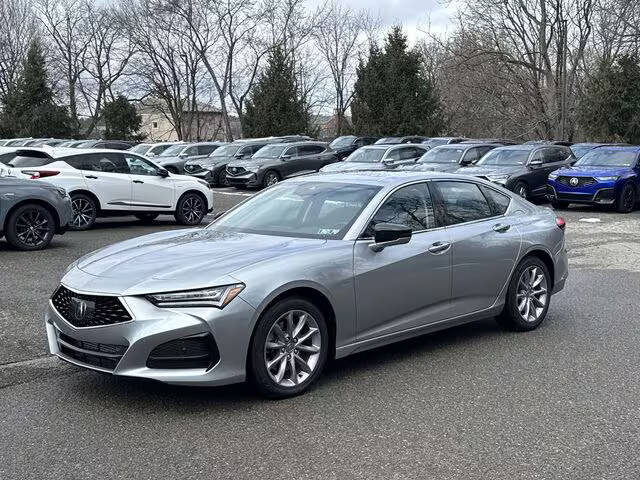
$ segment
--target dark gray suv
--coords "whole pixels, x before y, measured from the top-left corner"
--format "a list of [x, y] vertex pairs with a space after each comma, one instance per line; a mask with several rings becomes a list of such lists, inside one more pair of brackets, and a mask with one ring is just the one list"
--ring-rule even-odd
[[9, 244], [20, 250], [39, 250], [47, 247], [55, 234], [61, 234], [65, 232], [73, 219], [71, 200], [66, 191], [62, 188], [32, 180], [0, 176], [0, 237], [5, 236]]

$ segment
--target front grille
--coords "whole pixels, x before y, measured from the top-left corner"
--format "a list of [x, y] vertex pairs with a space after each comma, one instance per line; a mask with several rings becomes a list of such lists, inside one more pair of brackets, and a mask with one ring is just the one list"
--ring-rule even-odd
[[227, 170], [227, 174], [234, 175], [240, 175], [246, 172], [245, 168], [241, 167], [228, 167]]
[[[559, 176], [556, 180], [557, 183], [574, 188], [589, 186], [598, 182], [592, 177], [577, 177], [563, 176]], [[578, 182], [577, 184], [573, 185], [570, 183], [572, 178], [576, 178]]]
[[579, 202], [591, 202], [594, 197], [590, 194], [580, 194], [572, 193], [556, 192], [556, 198], [559, 200]]
[[191, 368], [209, 368], [215, 365], [220, 359], [218, 348], [211, 334], [199, 334], [170, 341], [162, 344], [153, 349], [148, 358], [146, 364], [148, 368], [176, 369]]
[[58, 332], [58, 345], [61, 353], [67, 357], [74, 359], [82, 363], [110, 370], [114, 370], [127, 349], [129, 345], [107, 344], [77, 340], [61, 332]]
[[99, 296], [80, 294], [72, 291], [61, 285], [51, 298], [53, 305], [59, 314], [68, 322], [76, 327], [91, 327], [115, 324], [130, 321], [132, 318], [118, 298], [111, 296]]

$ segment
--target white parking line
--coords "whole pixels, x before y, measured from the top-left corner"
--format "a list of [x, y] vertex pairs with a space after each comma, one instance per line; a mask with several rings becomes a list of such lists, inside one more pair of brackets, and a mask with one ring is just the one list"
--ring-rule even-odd
[[225, 195], [238, 196], [251, 196], [255, 194], [253, 193], [241, 192], [225, 191], [213, 190], [214, 195], [215, 194]]

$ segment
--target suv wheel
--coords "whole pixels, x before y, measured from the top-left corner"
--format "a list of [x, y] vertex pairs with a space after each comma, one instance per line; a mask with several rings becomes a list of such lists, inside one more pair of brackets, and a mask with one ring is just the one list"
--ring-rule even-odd
[[630, 183], [626, 183], [623, 187], [619, 194], [615, 204], [617, 211], [621, 213], [628, 213], [632, 212], [635, 206], [636, 200], [636, 192], [634, 186]]
[[284, 398], [294, 396], [306, 391], [319, 376], [326, 362], [329, 344], [328, 331], [324, 315], [314, 304], [301, 297], [293, 297], [282, 300], [271, 307], [263, 314], [258, 322], [250, 348], [250, 361], [249, 374], [253, 383], [260, 392], [272, 398]]
[[270, 171], [266, 172], [263, 179], [263, 187], [266, 188], [275, 184], [279, 182], [280, 181], [280, 177], [278, 173], [274, 171]]
[[55, 222], [53, 217], [49, 211], [41, 205], [33, 204], [27, 204], [16, 209], [10, 216], [7, 222], [5, 235], [8, 242], [14, 247], [20, 250], [30, 251], [43, 249], [49, 245], [55, 233]]
[[227, 179], [226, 171], [222, 170], [219, 174], [218, 176], [217, 185], [223, 187], [227, 187], [230, 185]]
[[84, 194], [72, 194], [71, 196], [73, 212], [74, 217], [70, 229], [78, 231], [90, 229], [95, 223], [97, 216], [97, 211], [98, 209], [95, 201], [90, 197]]
[[528, 199], [529, 195], [529, 193], [527, 185], [523, 182], [517, 182], [513, 190], [517, 195], [524, 199]]
[[199, 195], [195, 193], [187, 193], [180, 198], [178, 202], [175, 217], [178, 223], [188, 226], [194, 226], [200, 224], [206, 214], [206, 209], [205, 200]]

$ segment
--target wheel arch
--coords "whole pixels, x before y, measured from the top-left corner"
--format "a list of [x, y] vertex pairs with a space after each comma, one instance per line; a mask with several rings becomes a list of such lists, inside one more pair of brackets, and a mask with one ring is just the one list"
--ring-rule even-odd
[[72, 196], [75, 194], [82, 194], [87, 196], [93, 199], [96, 203], [97, 207], [99, 211], [102, 209], [100, 201], [98, 197], [92, 192], [88, 190], [82, 189], [75, 189], [77, 190], [70, 191], [68, 195]]
[[555, 264], [552, 256], [544, 247], [540, 246], [532, 246], [522, 257], [517, 264], [519, 264], [524, 260], [531, 257], [535, 257], [541, 260], [546, 266], [551, 278], [551, 290], [552, 292], [555, 285]]
[[176, 203], [176, 207], [175, 209], [177, 212], [178, 206], [184, 197], [189, 194], [195, 194], [199, 196], [204, 202], [205, 203], [207, 212], [205, 212], [205, 216], [209, 209], [212, 208], [212, 205], [209, 205], [208, 199], [206, 197], [202, 192], [196, 189], [188, 189], [188, 190], [182, 193], [178, 199]]
[[15, 210], [23, 206], [28, 205], [33, 205], [33, 204], [41, 206], [47, 210], [51, 214], [54, 219], [55, 225], [55, 230], [58, 230], [60, 227], [60, 218], [58, 213], [55, 207], [48, 202], [44, 200], [40, 199], [29, 198], [21, 201], [12, 206], [6, 213], [4, 222], [2, 226], [2, 231], [6, 232], [7, 226], [9, 219]]

